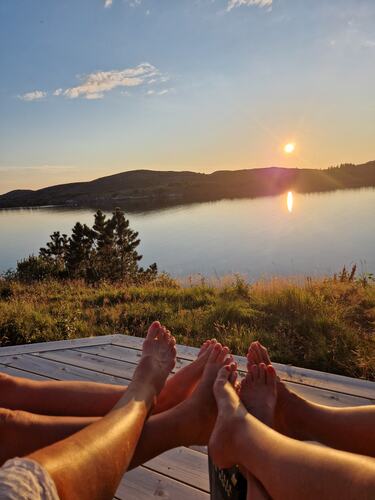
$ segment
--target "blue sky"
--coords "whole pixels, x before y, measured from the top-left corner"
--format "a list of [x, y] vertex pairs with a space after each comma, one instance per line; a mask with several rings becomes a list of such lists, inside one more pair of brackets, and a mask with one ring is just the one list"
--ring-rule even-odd
[[[113, 173], [136, 168], [209, 171], [278, 165], [322, 168], [346, 161], [358, 163], [375, 159], [375, 2], [371, 0], [118, 0], [48, 0], [2, 0], [0, 7], [0, 193], [17, 188], [34, 188], [62, 182], [86, 180]], [[285, 142], [296, 142], [295, 153], [288, 156], [282, 151]]]

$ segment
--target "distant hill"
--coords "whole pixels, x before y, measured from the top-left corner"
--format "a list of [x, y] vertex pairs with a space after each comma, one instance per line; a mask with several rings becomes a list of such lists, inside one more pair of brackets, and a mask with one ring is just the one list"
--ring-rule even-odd
[[289, 190], [302, 193], [327, 191], [365, 187], [375, 187], [375, 160], [361, 165], [346, 164], [323, 170], [273, 167], [232, 171], [219, 171], [209, 174], [204, 174], [185, 171], [181, 172], [167, 171], [135, 170], [100, 178], [92, 181], [58, 185], [36, 190], [15, 190], [0, 196], [0, 208], [27, 207], [50, 205], [107, 207], [158, 204], [163, 205], [215, 200], [226, 198], [240, 198], [276, 195]]

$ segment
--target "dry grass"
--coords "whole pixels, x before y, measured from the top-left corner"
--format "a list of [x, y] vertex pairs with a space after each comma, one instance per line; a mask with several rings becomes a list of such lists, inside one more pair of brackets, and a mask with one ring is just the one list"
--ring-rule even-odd
[[282, 363], [375, 380], [375, 284], [356, 281], [342, 281], [330, 279], [310, 280], [293, 280], [277, 279], [249, 284], [237, 277], [209, 284], [201, 279], [180, 283], [165, 277], [154, 283], [141, 287], [108, 284], [92, 287], [80, 282], [64, 282], [50, 281], [27, 285], [16, 282], [0, 282], [0, 339], [3, 345], [66, 339], [94, 335], [121, 333], [143, 336], [149, 323], [157, 318], [165, 323], [176, 336], [179, 343], [197, 346], [206, 338], [214, 336], [227, 344], [236, 354], [245, 354], [250, 341], [258, 338], [268, 347], [274, 360]]

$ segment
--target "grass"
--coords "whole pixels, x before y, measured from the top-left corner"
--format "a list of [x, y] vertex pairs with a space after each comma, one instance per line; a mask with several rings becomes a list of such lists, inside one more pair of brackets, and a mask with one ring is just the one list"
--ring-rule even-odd
[[375, 284], [370, 282], [330, 279], [296, 281], [277, 279], [249, 284], [239, 278], [233, 278], [231, 282], [203, 283], [183, 285], [165, 276], [152, 284], [143, 286], [132, 286], [104, 284], [93, 288], [80, 281], [68, 282], [49, 281], [28, 285], [17, 282], [0, 281], [0, 340], [2, 345], [20, 344], [117, 333], [144, 336], [147, 327], [155, 318], [166, 324], [180, 343], [199, 347], [204, 339], [215, 336], [219, 341], [224, 342], [237, 354], [244, 355], [250, 342], [257, 338], [268, 347], [274, 361], [319, 370], [375, 380]]

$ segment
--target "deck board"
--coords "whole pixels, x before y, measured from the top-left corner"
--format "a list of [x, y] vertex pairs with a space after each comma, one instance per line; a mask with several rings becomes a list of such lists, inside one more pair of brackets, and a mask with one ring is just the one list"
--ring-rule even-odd
[[[374, 383], [366, 380], [358, 379], [302, 368], [276, 363], [272, 363], [282, 380], [304, 385], [331, 390], [331, 391], [359, 396], [372, 400], [375, 404], [375, 396]], [[113, 338], [112, 345], [128, 347], [135, 349], [140, 349], [142, 345], [143, 339], [138, 337], [133, 337], [125, 335], [118, 335]], [[196, 358], [199, 349], [193, 347], [177, 345], [177, 353], [180, 358], [188, 360], [192, 360]], [[239, 356], [233, 356], [238, 363], [240, 371], [246, 371], [246, 358]]]
[[[22, 376], [37, 380], [82, 380], [124, 385], [128, 384], [139, 360], [143, 339], [122, 335], [106, 336], [0, 348], [0, 371], [16, 376]], [[125, 475], [116, 493], [116, 499], [144, 500], [154, 497], [205, 500], [209, 500], [209, 486], [206, 447], [185, 448], [181, 447], [166, 452]], [[316, 402], [334, 406], [357, 406], [375, 403], [375, 383], [275, 363], [275, 367], [279, 375], [292, 390]], [[198, 349], [191, 347], [178, 345], [176, 370], [189, 363], [198, 355]], [[246, 369], [246, 358], [235, 356], [241, 372]]]

